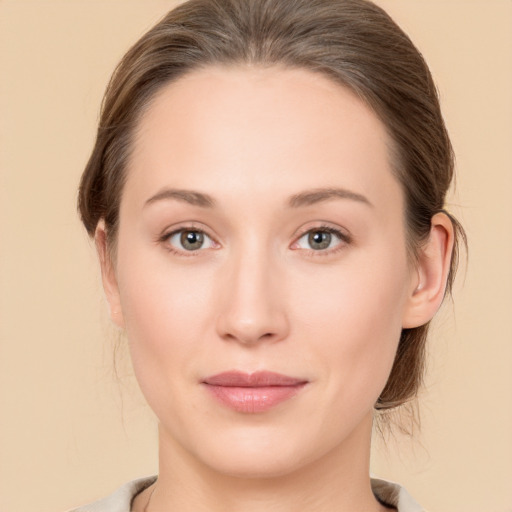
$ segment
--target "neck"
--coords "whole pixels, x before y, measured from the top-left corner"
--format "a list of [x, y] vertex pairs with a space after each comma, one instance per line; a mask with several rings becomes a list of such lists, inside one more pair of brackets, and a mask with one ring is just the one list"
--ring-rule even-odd
[[[150, 494], [152, 494], [148, 512], [163, 510], [179, 510], [183, 512], [227, 512], [243, 510], [247, 512], [293, 512], [314, 510], [318, 512], [350, 512], [357, 510], [380, 512], [386, 509], [377, 502], [370, 488], [369, 465], [371, 430], [371, 417], [365, 425], [333, 450], [315, 460], [306, 462], [297, 467], [278, 475], [246, 476], [221, 473], [214, 468], [207, 466], [177, 443], [161, 427], [159, 432], [160, 448], [158, 481], [139, 498], [138, 503], [145, 506]], [[133, 510], [139, 510], [138, 504]]]

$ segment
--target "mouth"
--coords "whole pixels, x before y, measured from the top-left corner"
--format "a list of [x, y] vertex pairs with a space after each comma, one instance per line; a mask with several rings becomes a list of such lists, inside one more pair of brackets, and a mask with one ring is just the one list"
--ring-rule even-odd
[[308, 384], [307, 380], [267, 371], [260, 371], [253, 373], [249, 373], [238, 371], [228, 371], [208, 377], [201, 382], [212, 395], [216, 399], [222, 404], [238, 412], [247, 413], [257, 413], [264, 412], [297, 395]]

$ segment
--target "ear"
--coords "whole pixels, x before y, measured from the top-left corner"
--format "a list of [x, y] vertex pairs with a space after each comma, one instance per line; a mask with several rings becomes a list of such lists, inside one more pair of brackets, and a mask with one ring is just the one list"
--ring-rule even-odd
[[114, 266], [108, 249], [106, 227], [103, 219], [98, 222], [94, 237], [100, 265], [103, 287], [109, 306], [111, 320], [120, 328], [124, 329], [124, 321], [121, 306], [119, 290]]
[[454, 242], [454, 229], [450, 218], [446, 213], [440, 212], [432, 217], [430, 234], [427, 241], [420, 247], [416, 266], [417, 275], [411, 282], [411, 287], [402, 322], [402, 328], [414, 328], [425, 324], [431, 320], [439, 308], [444, 298], [450, 266]]

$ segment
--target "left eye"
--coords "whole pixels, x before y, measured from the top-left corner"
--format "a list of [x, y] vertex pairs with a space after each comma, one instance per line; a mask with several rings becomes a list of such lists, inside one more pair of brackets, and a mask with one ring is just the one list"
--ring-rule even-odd
[[328, 230], [323, 228], [321, 229], [317, 229], [311, 230], [304, 234], [296, 243], [298, 248], [319, 251], [333, 248], [340, 244], [343, 240], [343, 235], [335, 230]]
[[202, 231], [198, 230], [183, 229], [170, 234], [167, 239], [170, 245], [172, 245], [175, 249], [187, 251], [198, 251], [196, 250], [211, 248], [215, 246], [214, 242], [207, 234]]

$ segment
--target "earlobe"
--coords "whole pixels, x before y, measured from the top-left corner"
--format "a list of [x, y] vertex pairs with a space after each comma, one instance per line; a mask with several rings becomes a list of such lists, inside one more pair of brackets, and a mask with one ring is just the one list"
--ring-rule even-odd
[[104, 221], [103, 219], [98, 222], [95, 232], [94, 238], [96, 247], [101, 270], [102, 284], [109, 307], [111, 320], [119, 327], [124, 329], [124, 321], [122, 313], [118, 284], [114, 266], [108, 248], [107, 235]]
[[454, 242], [454, 228], [451, 220], [446, 213], [440, 212], [432, 217], [430, 233], [428, 239], [419, 249], [417, 263], [417, 277], [411, 285], [411, 289], [404, 313], [402, 324], [402, 328], [414, 328], [428, 323], [433, 317], [439, 308], [444, 298], [450, 266]]

